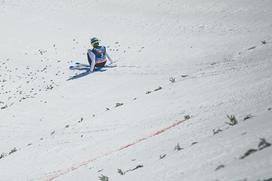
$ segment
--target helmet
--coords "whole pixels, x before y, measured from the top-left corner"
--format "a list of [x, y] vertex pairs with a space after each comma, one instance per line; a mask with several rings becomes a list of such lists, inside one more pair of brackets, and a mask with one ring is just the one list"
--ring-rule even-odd
[[98, 38], [94, 37], [92, 38], [91, 38], [90, 42], [93, 47], [95, 44], [99, 44], [100, 40]]

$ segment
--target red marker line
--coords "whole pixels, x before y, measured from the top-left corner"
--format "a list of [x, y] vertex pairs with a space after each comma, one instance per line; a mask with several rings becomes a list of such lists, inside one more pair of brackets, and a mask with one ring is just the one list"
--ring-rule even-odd
[[86, 160], [81, 162], [74, 166], [72, 166], [68, 168], [63, 170], [59, 170], [59, 173], [58, 173], [53, 176], [51, 176], [44, 181], [51, 181], [57, 178], [73, 171], [79, 169], [79, 168], [88, 164], [92, 162], [93, 162], [98, 159], [123, 150], [133, 146], [137, 144], [155, 136], [157, 136], [177, 126], [187, 120], [188, 119], [186, 119], [178, 121], [173, 124], [169, 126], [159, 130], [145, 137], [138, 139], [133, 142], [123, 146], [115, 150], [110, 151], [103, 154], [92, 159]]

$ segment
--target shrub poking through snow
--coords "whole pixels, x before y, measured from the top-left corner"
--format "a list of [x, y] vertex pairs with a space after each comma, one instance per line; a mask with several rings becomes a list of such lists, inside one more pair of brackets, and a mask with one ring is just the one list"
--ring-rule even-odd
[[178, 143], [174, 148], [175, 151], [179, 151], [183, 149], [183, 147], [182, 149]]
[[160, 85], [158, 88], [154, 89], [154, 91], [158, 91], [162, 89], [162, 87]]
[[103, 171], [105, 169], [101, 169], [97, 171], [98, 173]]
[[190, 119], [192, 117], [189, 115], [185, 115], [184, 118], [186, 120]]
[[82, 116], [78, 122], [79, 123], [83, 122], [84, 118]]
[[7, 154], [6, 153], [2, 153], [0, 156], [0, 159], [4, 158]]
[[137, 165], [135, 168], [126, 170], [125, 173], [136, 170], [143, 167], [143, 165]]
[[176, 79], [174, 77], [170, 77], [169, 80], [171, 83], [175, 83]]
[[166, 157], [166, 154], [162, 154], [161, 156], [160, 154], [160, 159], [162, 159]]
[[199, 142], [192, 142], [191, 145], [194, 145], [198, 143]]
[[252, 154], [258, 151], [257, 149], [249, 149], [249, 150], [245, 152], [243, 156], [240, 157], [240, 159], [243, 159]]
[[213, 129], [213, 135], [219, 134], [217, 133], [224, 131], [220, 129]]
[[124, 175], [128, 172], [130, 172], [138, 169], [143, 167], [143, 165], [137, 165], [135, 168], [126, 170], [127, 171], [123, 171], [120, 169], [118, 169], [118, 173], [122, 175]]
[[2, 107], [1, 108], [1, 109], [5, 109], [9, 106], [6, 105]]
[[118, 107], [124, 105], [124, 103], [117, 103], [116, 102], [115, 107]]
[[258, 149], [261, 150], [263, 149], [271, 146], [271, 143], [268, 142], [264, 139], [266, 138], [261, 138], [259, 144], [258, 145]]
[[216, 171], [217, 171], [225, 167], [226, 166], [222, 164], [218, 166], [217, 166], [215, 170]]
[[253, 47], [248, 48], [248, 50], [252, 50], [256, 48], [256, 46], [251, 46]]
[[117, 171], [120, 175], [124, 175], [125, 173], [120, 169], [117, 170]]
[[271, 143], [268, 142], [264, 139], [266, 138], [261, 138], [259, 143], [258, 145], [258, 149], [250, 149], [241, 156], [240, 159], [243, 159], [248, 156], [258, 151], [260, 151], [266, 148], [271, 146]]
[[16, 152], [17, 150], [17, 148], [15, 146], [9, 153], [9, 155]]
[[100, 181], [109, 181], [109, 177], [105, 176], [106, 175], [101, 175], [99, 178]]
[[245, 116], [243, 120], [244, 120], [244, 121], [249, 119], [253, 117], [251, 114], [249, 114]]
[[235, 116], [233, 115], [227, 115], [227, 116], [229, 120], [230, 121], [225, 123], [229, 125], [232, 126], [233, 126], [237, 124], [238, 122]]
[[134, 168], [129, 170], [132, 171], [143, 167], [143, 165], [138, 165]]
[[52, 90], [54, 87], [51, 85], [47, 85], [45, 89], [48, 90]]

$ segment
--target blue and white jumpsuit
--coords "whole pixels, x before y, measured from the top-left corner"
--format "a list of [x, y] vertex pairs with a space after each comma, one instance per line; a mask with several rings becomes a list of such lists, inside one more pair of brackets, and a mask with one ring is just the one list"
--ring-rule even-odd
[[[105, 65], [108, 59], [112, 64], [112, 60], [108, 54], [105, 47], [104, 46], [100, 46], [100, 47], [92, 49], [88, 49], [87, 55], [88, 61], [90, 65], [90, 71], [93, 72], [96, 66], [97, 67], [101, 67], [105, 66]], [[99, 52], [101, 56], [99, 58], [96, 52]]]

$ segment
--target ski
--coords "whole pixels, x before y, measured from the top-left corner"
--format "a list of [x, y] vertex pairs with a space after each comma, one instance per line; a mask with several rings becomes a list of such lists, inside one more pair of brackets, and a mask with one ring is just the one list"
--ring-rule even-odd
[[95, 67], [94, 71], [92, 72], [90, 70], [90, 65], [77, 62], [73, 63], [75, 64], [69, 66], [69, 69], [74, 71], [75, 73], [76, 71], [75, 75], [74, 75], [67, 79], [70, 80], [72, 80], [77, 79], [83, 77], [92, 73], [98, 72], [103, 72], [110, 68], [114, 68], [118, 66], [116, 65], [106, 65], [102, 67]]

